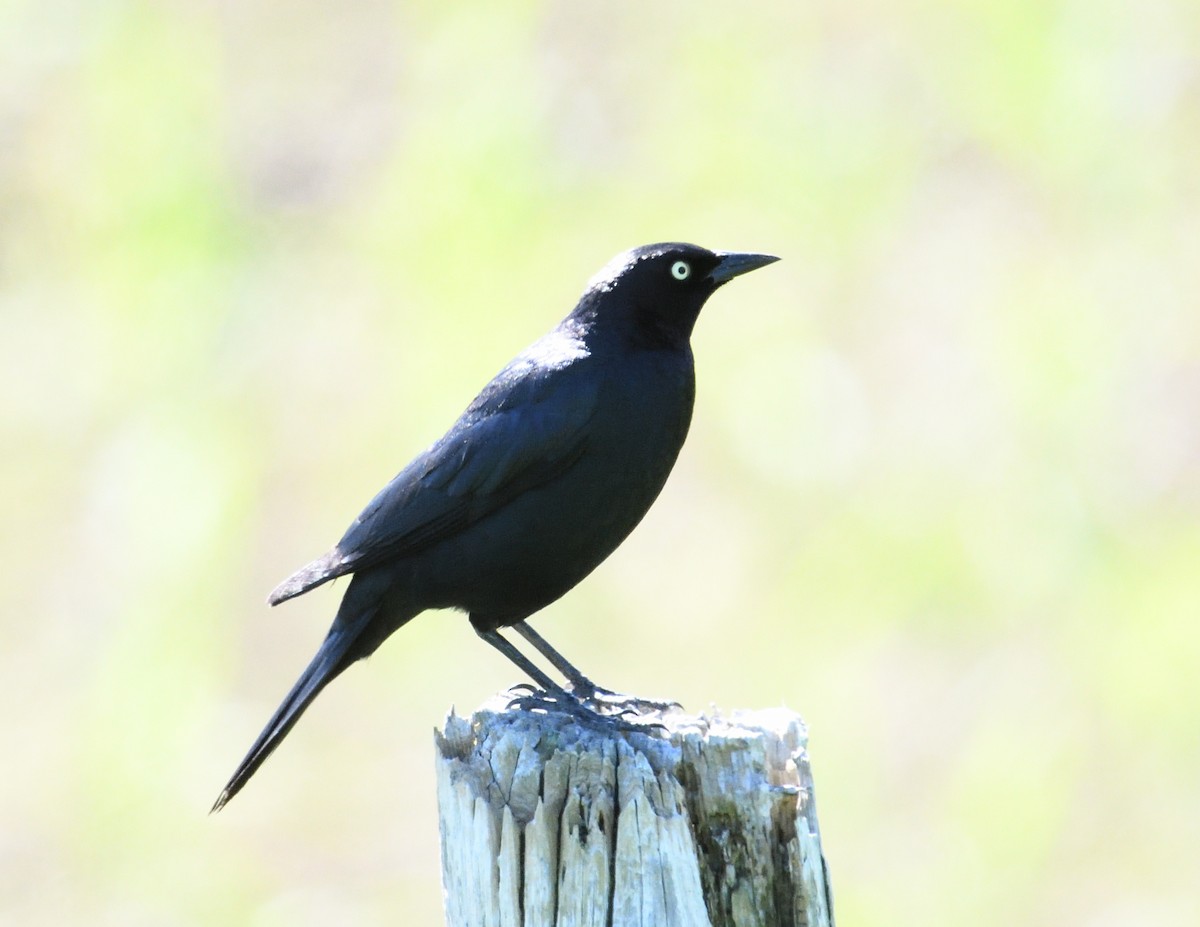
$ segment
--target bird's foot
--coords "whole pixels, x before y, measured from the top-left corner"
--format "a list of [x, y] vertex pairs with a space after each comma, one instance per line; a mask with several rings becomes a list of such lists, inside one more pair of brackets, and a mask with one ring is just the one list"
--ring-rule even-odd
[[639, 714], [662, 713], [673, 710], [682, 709], [681, 703], [670, 700], [656, 700], [634, 696], [603, 692], [599, 693], [586, 701], [597, 706], [611, 706], [619, 709], [620, 714], [631, 713]]
[[[585, 725], [619, 731], [645, 733], [651, 728], [666, 728], [662, 724], [655, 722], [638, 723], [626, 720], [624, 715], [634, 713], [634, 708], [625, 708], [609, 713], [593, 710], [576, 695], [565, 691], [550, 691], [535, 689], [527, 694], [510, 700], [508, 707], [528, 711], [564, 714]], [[604, 705], [618, 706], [614, 703], [593, 702], [597, 707]]]
[[617, 708], [617, 714], [640, 714], [659, 713], [682, 708], [680, 702], [648, 699], [616, 692], [599, 686], [584, 678], [577, 684], [572, 685], [570, 693], [581, 701], [601, 709], [608, 708]]

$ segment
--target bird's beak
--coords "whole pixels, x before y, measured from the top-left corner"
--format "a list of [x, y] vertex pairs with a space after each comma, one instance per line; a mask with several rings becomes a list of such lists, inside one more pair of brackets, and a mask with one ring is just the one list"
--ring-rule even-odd
[[717, 252], [720, 261], [714, 269], [710, 272], [709, 277], [717, 286], [721, 285], [738, 276], [778, 261], [778, 257], [766, 254], [725, 252]]

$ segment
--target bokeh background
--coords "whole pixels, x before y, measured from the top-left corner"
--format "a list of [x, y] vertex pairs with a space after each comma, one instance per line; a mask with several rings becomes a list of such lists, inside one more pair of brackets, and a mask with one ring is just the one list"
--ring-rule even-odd
[[603, 684], [704, 708], [788, 705], [806, 715], [839, 918], [844, 925], [1200, 924], [1200, 7], [1189, 0], [917, 0], [747, 4], [536, 0], [503, 4], [7, 0], [0, 4], [0, 562], [0, 925], [435, 924], [442, 919], [430, 731], [452, 704], [465, 711], [519, 677], [454, 614], [428, 613], [329, 689], [246, 791], [219, 816], [206, 816], [219, 788], [322, 638], [339, 596], [326, 588], [276, 611], [262, 604], [275, 582], [329, 546], [378, 487], [442, 430], [495, 370], [567, 312], [587, 278], [618, 249], [663, 238], [781, 254], [785, 261], [723, 290], [704, 311], [695, 338], [700, 388], [692, 436], [661, 500], [628, 544], [537, 625]]

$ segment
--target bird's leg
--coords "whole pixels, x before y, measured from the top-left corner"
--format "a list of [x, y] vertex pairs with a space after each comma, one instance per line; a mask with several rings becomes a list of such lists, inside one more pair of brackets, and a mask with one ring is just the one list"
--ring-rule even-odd
[[571, 693], [584, 701], [599, 704], [615, 705], [629, 711], [647, 709], [661, 711], [682, 706], [675, 702], [649, 700], [636, 697], [627, 697], [608, 689], [596, 685], [569, 662], [523, 619], [511, 625], [521, 635], [567, 678], [571, 686]]
[[547, 693], [565, 698], [569, 695], [535, 664], [522, 654], [507, 640], [494, 629], [488, 630], [482, 630], [476, 627], [476, 633], [484, 640], [498, 650], [530, 677]]
[[539, 710], [567, 714], [581, 723], [623, 731], [645, 733], [648, 727], [662, 727], [657, 724], [644, 725], [627, 722], [616, 716], [601, 714], [585, 706], [578, 698], [560, 687], [495, 630], [482, 630], [476, 628], [477, 634], [507, 657], [540, 685], [543, 690], [513, 699], [508, 707], [518, 707], [524, 710]]
[[596, 695], [616, 695], [613, 691], [597, 686], [576, 668], [554, 648], [524, 620], [520, 620], [511, 626], [521, 635], [567, 678], [571, 685], [573, 694], [584, 700], [594, 700]]

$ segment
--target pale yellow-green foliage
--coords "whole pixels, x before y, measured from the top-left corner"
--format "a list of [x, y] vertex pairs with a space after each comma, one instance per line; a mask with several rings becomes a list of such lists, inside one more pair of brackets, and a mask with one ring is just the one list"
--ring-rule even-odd
[[274, 583], [331, 544], [376, 489], [448, 424], [492, 373], [569, 309], [584, 281], [618, 249], [663, 238], [780, 254], [784, 262], [728, 286], [704, 310], [695, 338], [700, 388], [692, 436], [660, 502], [623, 549], [535, 625], [604, 685], [703, 706], [793, 706], [808, 717], [823, 829], [841, 922], [856, 925], [1200, 923], [1200, 12], [1191, 0], [1118, 4], [1059, 0], [575, 3], [6, 2], [0, 5], [0, 552], [5, 578], [0, 595], [0, 924], [427, 924], [440, 922], [431, 729], [452, 702], [465, 710], [519, 677], [454, 614], [428, 613], [329, 689], [242, 795], [219, 817], [205, 816], [211, 800], [323, 636], [339, 591], [324, 589], [273, 612], [262, 601]]

